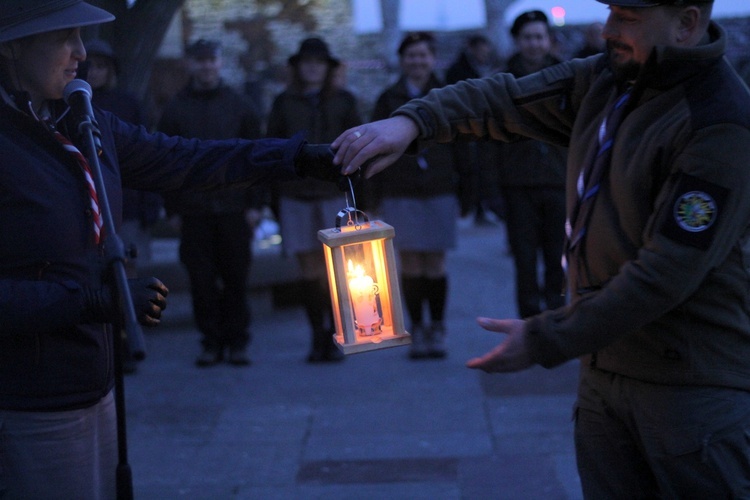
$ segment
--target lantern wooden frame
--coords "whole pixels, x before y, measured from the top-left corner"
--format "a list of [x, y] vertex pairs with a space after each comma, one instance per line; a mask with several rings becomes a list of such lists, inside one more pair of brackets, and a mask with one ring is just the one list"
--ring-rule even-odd
[[[404, 319], [393, 245], [394, 228], [378, 219], [361, 224], [318, 230], [318, 237], [324, 247], [336, 332], [334, 336], [335, 341], [344, 354], [350, 354], [410, 344], [411, 337], [404, 327]], [[371, 333], [371, 330], [355, 322], [355, 309], [349, 289], [350, 277], [348, 265], [353, 256], [359, 260], [373, 279], [376, 286], [378, 313], [382, 321], [377, 327], [378, 333]]]

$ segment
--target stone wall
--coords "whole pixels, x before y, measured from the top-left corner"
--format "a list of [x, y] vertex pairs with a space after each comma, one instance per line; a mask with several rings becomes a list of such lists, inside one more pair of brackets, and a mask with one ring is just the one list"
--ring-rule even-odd
[[[375, 100], [382, 90], [398, 77], [398, 69], [389, 67], [380, 51], [381, 41], [378, 34], [356, 35], [353, 28], [350, 0], [311, 0], [295, 3], [303, 7], [291, 13], [279, 13], [281, 2], [237, 0], [187, 0], [183, 11], [176, 16], [160, 52], [161, 58], [154, 68], [153, 94], [156, 109], [184, 83], [185, 75], [180, 65], [181, 48], [187, 43], [201, 37], [219, 39], [224, 45], [224, 79], [233, 87], [248, 92], [266, 113], [272, 99], [285, 86], [287, 58], [296, 51], [301, 40], [309, 36], [320, 36], [328, 42], [334, 55], [344, 61], [346, 86], [359, 98], [362, 117], [367, 120]], [[729, 34], [728, 57], [743, 74], [750, 76], [750, 18], [720, 19]], [[442, 72], [459, 53], [467, 36], [475, 31], [436, 32], [438, 44], [438, 71]], [[559, 55], [566, 59], [583, 44], [582, 26], [555, 28]]]

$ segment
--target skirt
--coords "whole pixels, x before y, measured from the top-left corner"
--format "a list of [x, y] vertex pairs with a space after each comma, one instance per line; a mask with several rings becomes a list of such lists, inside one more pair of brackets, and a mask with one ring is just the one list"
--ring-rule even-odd
[[458, 199], [452, 194], [438, 196], [425, 198], [383, 198], [380, 207], [380, 214], [384, 222], [394, 227], [395, 232], [394, 245], [398, 250], [435, 252], [445, 251], [456, 247], [457, 235], [457, 220], [459, 213]]

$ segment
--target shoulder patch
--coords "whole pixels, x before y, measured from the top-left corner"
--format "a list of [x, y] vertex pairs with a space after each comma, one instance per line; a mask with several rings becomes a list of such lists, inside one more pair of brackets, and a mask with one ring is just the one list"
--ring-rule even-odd
[[716, 223], [721, 215], [729, 190], [723, 187], [699, 178], [685, 174], [680, 174], [670, 210], [662, 224], [661, 231], [664, 235], [677, 242], [704, 250], [708, 248], [714, 236]]

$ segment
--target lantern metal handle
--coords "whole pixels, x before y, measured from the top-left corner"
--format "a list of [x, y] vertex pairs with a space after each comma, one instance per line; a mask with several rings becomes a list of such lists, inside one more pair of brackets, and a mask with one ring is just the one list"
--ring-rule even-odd
[[[336, 230], [340, 230], [342, 226], [342, 222], [346, 217], [346, 226], [353, 226], [357, 227], [365, 223], [369, 222], [369, 218], [366, 213], [353, 207], [347, 207], [338, 212], [335, 225]], [[363, 221], [358, 220], [360, 214], [362, 217]]]
[[[335, 230], [340, 232], [342, 225], [342, 220], [346, 219], [346, 226], [353, 226], [357, 229], [361, 229], [362, 225], [369, 222], [369, 218], [366, 213], [356, 208], [356, 201], [353, 184], [350, 177], [346, 177], [349, 185], [349, 191], [345, 194], [347, 207], [338, 212], [335, 225]], [[359, 215], [361, 215], [364, 220], [360, 221]], [[350, 196], [351, 198], [351, 205], [350, 202]]]

